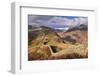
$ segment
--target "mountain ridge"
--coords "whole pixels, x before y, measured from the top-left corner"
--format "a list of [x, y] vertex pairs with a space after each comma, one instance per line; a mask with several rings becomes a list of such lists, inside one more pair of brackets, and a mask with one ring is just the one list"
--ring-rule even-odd
[[[88, 31], [87, 25], [81, 24], [83, 25], [78, 26], [80, 27], [75, 27], [68, 30], [63, 33], [62, 32], [58, 32], [54, 29], [46, 26], [33, 27], [30, 28], [28, 32], [28, 41], [29, 39], [28, 44], [29, 42], [28, 47], [28, 60], [36, 60], [41, 59], [39, 60], [52, 59], [59, 59], [68, 58], [66, 59], [70, 58], [87, 58], [87, 49], [86, 51], [87, 45], [87, 29]], [[53, 55], [51, 54], [50, 53], [50, 47], [54, 53]], [[82, 52], [84, 54], [79, 53], [82, 51], [80, 50], [85, 51], [84, 53]], [[85, 50], [83, 49], [84, 47], [85, 49]], [[70, 56], [71, 53], [71, 57]], [[77, 48], [78, 47], [80, 48]], [[75, 50], [76, 49], [78, 50]]]

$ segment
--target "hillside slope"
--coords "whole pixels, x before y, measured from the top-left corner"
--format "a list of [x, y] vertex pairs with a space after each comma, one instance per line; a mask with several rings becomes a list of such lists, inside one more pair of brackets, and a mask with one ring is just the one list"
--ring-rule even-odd
[[87, 43], [88, 45], [87, 40], [88, 39], [87, 36], [88, 38], [87, 33], [87, 26], [83, 25], [80, 25], [80, 27], [76, 27], [68, 30], [66, 32], [60, 33], [56, 32], [56, 30], [49, 27], [43, 26], [41, 26], [37, 28], [33, 29], [28, 32], [28, 39], [29, 37], [28, 41], [29, 39], [28, 44], [29, 42], [28, 47], [28, 60], [38, 60], [53, 59], [67, 59], [82, 58], [87, 58], [88, 56]]

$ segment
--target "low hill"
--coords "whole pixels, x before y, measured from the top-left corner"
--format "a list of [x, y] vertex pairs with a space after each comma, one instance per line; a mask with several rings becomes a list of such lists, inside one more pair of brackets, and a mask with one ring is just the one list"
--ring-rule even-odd
[[43, 26], [33, 28], [33, 26], [30, 30], [29, 28], [28, 35], [28, 60], [39, 60], [54, 59], [67, 59], [82, 58], [86, 58], [88, 57], [87, 44], [88, 44], [87, 41], [88, 37], [87, 35], [87, 31], [88, 29], [86, 25], [83, 24], [78, 27], [75, 27], [70, 29], [65, 32], [62, 33], [61, 31], [60, 35], [58, 31], [57, 33], [56, 30], [49, 27]]

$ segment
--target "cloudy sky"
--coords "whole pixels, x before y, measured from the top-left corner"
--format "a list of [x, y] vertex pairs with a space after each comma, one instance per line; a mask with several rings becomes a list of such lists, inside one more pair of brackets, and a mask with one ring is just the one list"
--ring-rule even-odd
[[81, 24], [89, 25], [88, 24], [88, 18], [86, 17], [72, 16], [53, 16], [39, 15], [28, 15], [28, 25], [37, 26], [42, 26], [40, 25], [47, 26], [48, 26], [52, 28], [66, 28], [78, 26]]

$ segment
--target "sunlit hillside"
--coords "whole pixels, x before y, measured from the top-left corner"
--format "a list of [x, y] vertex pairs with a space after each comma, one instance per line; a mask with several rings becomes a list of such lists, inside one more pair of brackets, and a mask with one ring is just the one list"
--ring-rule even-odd
[[55, 59], [69, 59], [88, 58], [88, 42], [87, 44], [88, 37], [87, 26], [83, 25], [78, 26], [80, 27], [75, 27], [66, 31], [62, 32], [58, 32], [54, 29], [49, 27], [44, 26], [36, 27], [29, 27], [28, 36], [28, 60], [47, 60], [50, 59], [48, 60], [52, 59], [50, 60]]

